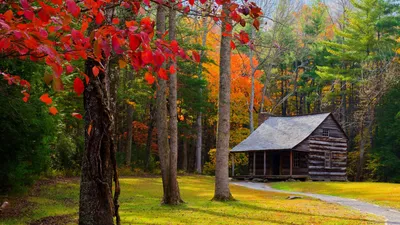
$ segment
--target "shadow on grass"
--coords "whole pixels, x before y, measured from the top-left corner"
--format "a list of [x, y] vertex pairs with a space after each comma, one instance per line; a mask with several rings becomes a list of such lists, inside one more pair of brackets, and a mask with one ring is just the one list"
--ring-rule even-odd
[[[231, 207], [236, 207], [241, 208], [244, 210], [249, 210], [264, 211], [278, 213], [290, 214], [296, 216], [304, 216], [324, 218], [328, 218], [341, 220], [346, 221], [353, 221], [357, 223], [366, 222], [380, 224], [384, 223], [382, 221], [367, 219], [361, 219], [345, 217], [341, 216], [337, 216], [322, 214], [317, 214], [302, 212], [297, 212], [267, 207], [261, 207], [253, 205], [246, 204], [239, 201], [229, 201], [227, 202], [221, 202], [219, 203], [227, 204]], [[162, 208], [167, 208], [173, 211], [176, 210], [181, 210], [198, 213], [202, 213], [214, 216], [234, 219], [239, 220], [257, 221], [258, 222], [283, 224], [286, 225], [290, 225], [294, 222], [285, 222], [281, 220], [276, 220], [269, 218], [255, 218], [242, 216], [238, 214], [234, 215], [222, 212], [214, 211], [210, 209], [198, 208], [194, 208], [190, 206], [190, 204], [185, 203], [178, 205], [172, 206], [166, 205], [162, 205]], [[168, 215], [164, 218], [170, 218]]]

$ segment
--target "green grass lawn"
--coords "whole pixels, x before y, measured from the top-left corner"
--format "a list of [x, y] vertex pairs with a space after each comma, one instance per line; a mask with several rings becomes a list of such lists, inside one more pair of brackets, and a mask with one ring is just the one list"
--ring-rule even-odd
[[[122, 189], [120, 215], [121, 213], [122, 224], [285, 224], [383, 224], [383, 218], [362, 214], [357, 211], [338, 205], [326, 203], [319, 200], [309, 198], [290, 200], [285, 199], [289, 195], [252, 190], [232, 185], [231, 190], [234, 196], [239, 201], [227, 202], [214, 202], [209, 200], [213, 197], [214, 183], [213, 177], [197, 176], [185, 176], [179, 178], [181, 194], [186, 203], [179, 206], [164, 206], [159, 204], [162, 194], [162, 184], [160, 178], [121, 178]], [[0, 218], [0, 224], [25, 224], [33, 221], [58, 218], [55, 216], [67, 215], [59, 218], [66, 219], [71, 224], [76, 223], [77, 219], [79, 188], [78, 180], [66, 180], [43, 186], [27, 200], [31, 203], [30, 210], [26, 210], [19, 216], [12, 218]]]
[[357, 199], [367, 201], [376, 204], [395, 208], [400, 209], [400, 184], [386, 183], [358, 182], [280, 182], [271, 184], [272, 187], [283, 190], [292, 191], [296, 191], [314, 193], [333, 195], [338, 196]]

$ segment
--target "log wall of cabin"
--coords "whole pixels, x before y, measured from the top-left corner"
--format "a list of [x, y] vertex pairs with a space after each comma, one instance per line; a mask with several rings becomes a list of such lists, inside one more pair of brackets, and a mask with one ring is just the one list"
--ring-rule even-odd
[[[301, 149], [305, 148], [305, 145], [308, 145], [309, 151], [308, 163], [309, 175], [312, 180], [331, 180], [342, 181], [347, 180], [346, 167], [347, 169], [347, 139], [345, 135], [338, 125], [330, 115], [302, 144]], [[329, 129], [329, 136], [323, 136], [323, 129]], [[329, 157], [331, 153], [330, 165], [326, 165], [325, 163]]]

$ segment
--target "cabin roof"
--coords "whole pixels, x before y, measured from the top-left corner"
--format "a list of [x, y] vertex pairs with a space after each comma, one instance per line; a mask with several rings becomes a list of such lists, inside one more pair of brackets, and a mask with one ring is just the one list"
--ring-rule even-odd
[[292, 149], [313, 133], [319, 126], [331, 113], [324, 113], [322, 114], [317, 114], [300, 116], [282, 117], [276, 117], [274, 116], [270, 117], [265, 121], [250, 135], [243, 141], [232, 149], [231, 152], [241, 152], [263, 150], [277, 150]]

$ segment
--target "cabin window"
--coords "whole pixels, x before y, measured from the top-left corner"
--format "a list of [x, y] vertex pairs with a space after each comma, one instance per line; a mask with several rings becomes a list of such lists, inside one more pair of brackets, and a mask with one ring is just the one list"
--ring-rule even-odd
[[294, 152], [293, 160], [293, 164], [294, 168], [300, 168], [300, 154], [298, 152]]
[[331, 168], [331, 162], [332, 156], [332, 152], [325, 152], [325, 168]]
[[329, 137], [329, 129], [323, 129], [322, 135], [326, 137]]

